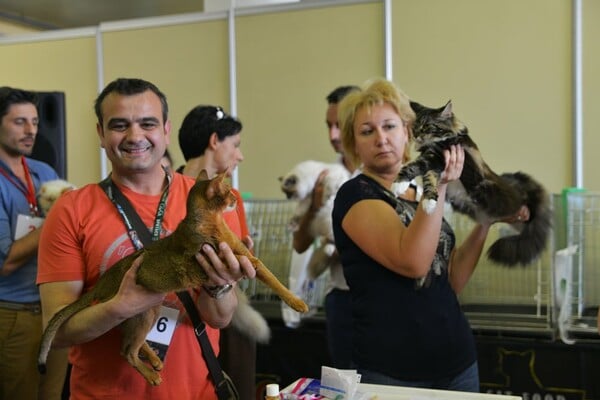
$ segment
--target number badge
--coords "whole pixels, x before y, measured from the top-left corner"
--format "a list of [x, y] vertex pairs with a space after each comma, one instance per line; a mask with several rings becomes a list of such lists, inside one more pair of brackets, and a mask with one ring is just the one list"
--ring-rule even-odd
[[161, 306], [160, 313], [158, 318], [153, 328], [146, 337], [147, 342], [157, 354], [162, 361], [164, 361], [169, 346], [178, 320], [179, 310], [169, 307]]

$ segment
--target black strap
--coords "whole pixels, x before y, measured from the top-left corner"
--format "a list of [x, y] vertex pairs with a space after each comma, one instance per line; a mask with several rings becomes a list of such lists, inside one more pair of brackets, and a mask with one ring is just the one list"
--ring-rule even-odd
[[219, 399], [229, 399], [230, 395], [224, 375], [221, 367], [208, 338], [205, 325], [200, 318], [191, 296], [187, 291], [176, 292], [178, 297], [185, 307], [189, 317], [194, 327], [194, 331], [213, 381], [215, 384], [215, 389]]
[[[126, 215], [132, 227], [127, 227], [128, 229], [132, 228], [136, 232], [140, 242], [145, 246], [149, 245], [153, 241], [150, 232], [146, 227], [138, 213], [135, 210], [127, 198], [122, 193], [117, 186], [113, 184], [109, 175], [109, 177], [100, 182], [99, 184], [106, 193], [109, 198], [118, 209], [121, 208], [120, 213]], [[138, 250], [140, 249], [134, 240], [133, 245]]]
[[[229, 393], [224, 374], [208, 338], [205, 325], [199, 315], [198, 311], [190, 294], [186, 291], [176, 292], [178, 297], [184, 306], [194, 328], [194, 332], [200, 346], [202, 354], [204, 358], [215, 386], [216, 393], [220, 400], [229, 399]], [[134, 230], [136, 231], [140, 241], [146, 246], [152, 242], [151, 234], [131, 204], [109, 177], [100, 183], [100, 185], [117, 207], [121, 207], [123, 212], [126, 214]]]

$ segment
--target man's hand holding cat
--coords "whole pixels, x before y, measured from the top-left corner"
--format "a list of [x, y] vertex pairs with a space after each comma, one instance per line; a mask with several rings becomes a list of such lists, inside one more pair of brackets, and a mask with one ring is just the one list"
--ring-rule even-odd
[[[198, 303], [198, 309], [203, 320], [209, 325], [216, 328], [222, 328], [226, 326], [230, 323], [234, 310], [238, 303], [235, 291], [229, 289], [224, 294], [216, 296], [210, 294], [206, 288], [214, 288], [230, 284], [231, 286], [244, 277], [254, 278], [256, 274], [254, 268], [246, 256], [239, 256], [239, 261], [228, 244], [223, 242], [219, 244], [218, 252], [211, 246], [207, 244], [203, 245], [202, 251], [196, 254], [196, 258], [206, 273], [207, 275], [207, 281], [202, 286], [206, 289], [201, 292], [201, 296]], [[204, 301], [211, 298], [214, 301]]]
[[239, 261], [227, 243], [223, 242], [219, 244], [219, 254], [210, 245], [206, 244], [202, 247], [202, 252], [197, 253], [196, 258], [206, 273], [208, 278], [205, 286], [220, 286], [234, 283], [245, 277], [254, 278], [257, 273], [247, 257], [243, 256], [239, 256]]
[[135, 260], [124, 276], [115, 299], [118, 303], [120, 312], [123, 313], [123, 319], [129, 318], [154, 306], [159, 305], [163, 302], [166, 293], [158, 293], [151, 291], [136, 283], [136, 275], [143, 259], [143, 255]]
[[249, 235], [248, 235], [243, 238], [242, 237], [242, 241], [247, 248], [252, 251], [254, 246], [254, 243], [252, 237]]

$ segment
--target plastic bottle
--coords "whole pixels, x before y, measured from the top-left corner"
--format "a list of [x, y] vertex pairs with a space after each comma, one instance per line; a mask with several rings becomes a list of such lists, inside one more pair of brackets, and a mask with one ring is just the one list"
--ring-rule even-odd
[[265, 400], [280, 400], [280, 396], [279, 395], [280, 391], [279, 389], [279, 385], [275, 383], [271, 383], [273, 384], [267, 384], [266, 387], [266, 393]]

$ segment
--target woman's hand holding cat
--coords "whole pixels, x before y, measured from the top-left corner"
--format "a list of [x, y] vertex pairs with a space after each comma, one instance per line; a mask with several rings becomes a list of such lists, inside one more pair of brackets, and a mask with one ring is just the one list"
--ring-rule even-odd
[[441, 185], [445, 185], [452, 181], [459, 179], [462, 173], [464, 162], [465, 156], [463, 147], [460, 145], [451, 145], [449, 149], [444, 151], [445, 164], [445, 168], [441, 175], [439, 183]]

